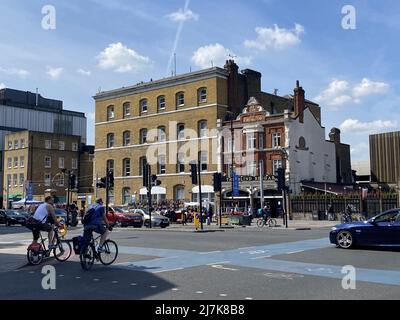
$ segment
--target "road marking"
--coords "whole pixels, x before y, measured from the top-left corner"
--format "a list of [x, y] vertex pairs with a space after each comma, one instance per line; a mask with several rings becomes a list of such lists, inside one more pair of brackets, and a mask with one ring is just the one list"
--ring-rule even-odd
[[152, 288], [153, 288], [153, 289], [158, 287], [154, 285], [149, 287]]
[[230, 268], [225, 267], [221, 265], [212, 265], [211, 267], [222, 270], [234, 271], [238, 271], [238, 269]]
[[130, 286], [137, 286], [137, 283], [131, 283]]
[[251, 260], [255, 260], [259, 259], [270, 258], [273, 256], [269, 255], [267, 256], [263, 256], [251, 258]]
[[174, 271], [181, 270], [182, 270], [185, 268], [176, 268], [172, 269], [169, 269], [152, 272], [155, 274]]
[[231, 262], [229, 261], [223, 261], [221, 262], [216, 262], [207, 264], [207, 266], [218, 265], [223, 264], [227, 264]]
[[203, 294], [203, 291], [196, 291], [196, 294]]
[[204, 252], [198, 253], [201, 255], [206, 255], [215, 253], [219, 253], [222, 251], [213, 251], [209, 252]]
[[289, 252], [286, 254], [294, 254], [303, 252], [306, 250], [300, 250], [296, 251]]
[[221, 294], [218, 296], [223, 297], [227, 297], [227, 294]]
[[65, 276], [61, 274], [60, 276], [59, 274], [59, 277], [63, 277]]
[[119, 282], [117, 281], [112, 281], [113, 284], [117, 284]]
[[250, 247], [238, 248], [238, 250], [246, 250], [255, 248], [257, 247], [252, 246], [254, 247]]
[[250, 297], [246, 297], [245, 300], [252, 300], [254, 299]]
[[179, 291], [179, 289], [177, 288], [174, 288], [170, 290], [174, 291]]
[[78, 276], [76, 277], [74, 278], [76, 279], [80, 279], [82, 278]]

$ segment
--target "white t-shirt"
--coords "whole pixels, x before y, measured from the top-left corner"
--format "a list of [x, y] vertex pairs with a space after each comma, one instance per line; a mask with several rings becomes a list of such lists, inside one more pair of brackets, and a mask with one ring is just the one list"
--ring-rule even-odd
[[33, 217], [35, 219], [43, 224], [46, 223], [47, 218], [48, 216], [47, 203], [43, 203], [45, 204], [41, 204], [37, 209]]

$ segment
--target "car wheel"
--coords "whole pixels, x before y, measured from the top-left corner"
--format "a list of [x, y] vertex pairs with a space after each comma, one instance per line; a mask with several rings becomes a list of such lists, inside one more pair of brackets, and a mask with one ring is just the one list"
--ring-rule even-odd
[[344, 230], [339, 232], [336, 238], [337, 245], [341, 248], [345, 249], [349, 249], [353, 247], [354, 245], [354, 240], [353, 236], [351, 232], [346, 230]]

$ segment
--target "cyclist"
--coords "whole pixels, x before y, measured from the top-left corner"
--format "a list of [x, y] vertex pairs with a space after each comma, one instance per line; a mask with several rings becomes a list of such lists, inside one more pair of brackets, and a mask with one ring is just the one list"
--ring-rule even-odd
[[33, 216], [33, 221], [27, 225], [30, 230], [31, 228], [33, 235], [33, 244], [37, 244], [40, 236], [40, 231], [48, 231], [48, 237], [49, 245], [48, 249], [51, 250], [55, 249], [57, 247], [53, 244], [54, 242], [54, 225], [60, 228], [61, 224], [57, 220], [54, 207], [54, 200], [52, 196], [48, 196], [45, 198], [45, 202], [38, 207]]
[[262, 209], [262, 214], [266, 224], [267, 222], [268, 224], [268, 220], [271, 219], [272, 215], [271, 211], [269, 207], [270, 206], [264, 206], [263, 211]]
[[111, 230], [110, 224], [107, 218], [105, 207], [103, 205], [103, 200], [99, 197], [94, 205], [90, 208], [86, 214], [88, 216], [84, 218], [84, 222], [85, 226], [84, 228], [83, 243], [82, 250], [84, 251], [89, 243], [92, 237], [93, 231], [101, 235], [100, 242], [96, 252], [100, 253], [104, 252], [103, 245], [107, 239], [108, 235]]

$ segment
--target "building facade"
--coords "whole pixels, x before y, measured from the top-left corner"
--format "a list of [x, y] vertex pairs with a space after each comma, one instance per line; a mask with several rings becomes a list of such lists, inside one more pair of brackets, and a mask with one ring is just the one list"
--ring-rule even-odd
[[400, 182], [400, 131], [396, 132], [392, 132], [372, 135], [369, 136], [370, 152], [371, 180], [371, 182], [381, 184], [398, 185]]
[[84, 113], [70, 111], [63, 109], [63, 102], [58, 100], [44, 98], [39, 94], [10, 89], [0, 89], [0, 207], [5, 201], [5, 192], [3, 179], [4, 175], [3, 169], [4, 159], [4, 151], [8, 146], [4, 145], [5, 135], [23, 130], [27, 130], [67, 135], [73, 135], [81, 137], [81, 142], [86, 144], [86, 118]]
[[68, 185], [68, 173], [69, 171], [76, 176], [77, 190], [71, 199], [76, 200], [79, 193], [89, 194], [93, 193], [93, 165], [88, 158], [89, 148], [82, 144], [81, 137], [77, 136], [56, 134], [30, 131], [26, 130], [5, 135], [5, 142], [4, 161], [3, 165], [5, 178], [3, 188], [6, 194], [6, 199], [20, 200], [27, 197], [28, 188], [30, 188], [34, 200], [43, 200], [46, 194], [55, 194], [60, 203], [66, 203], [66, 189]]

